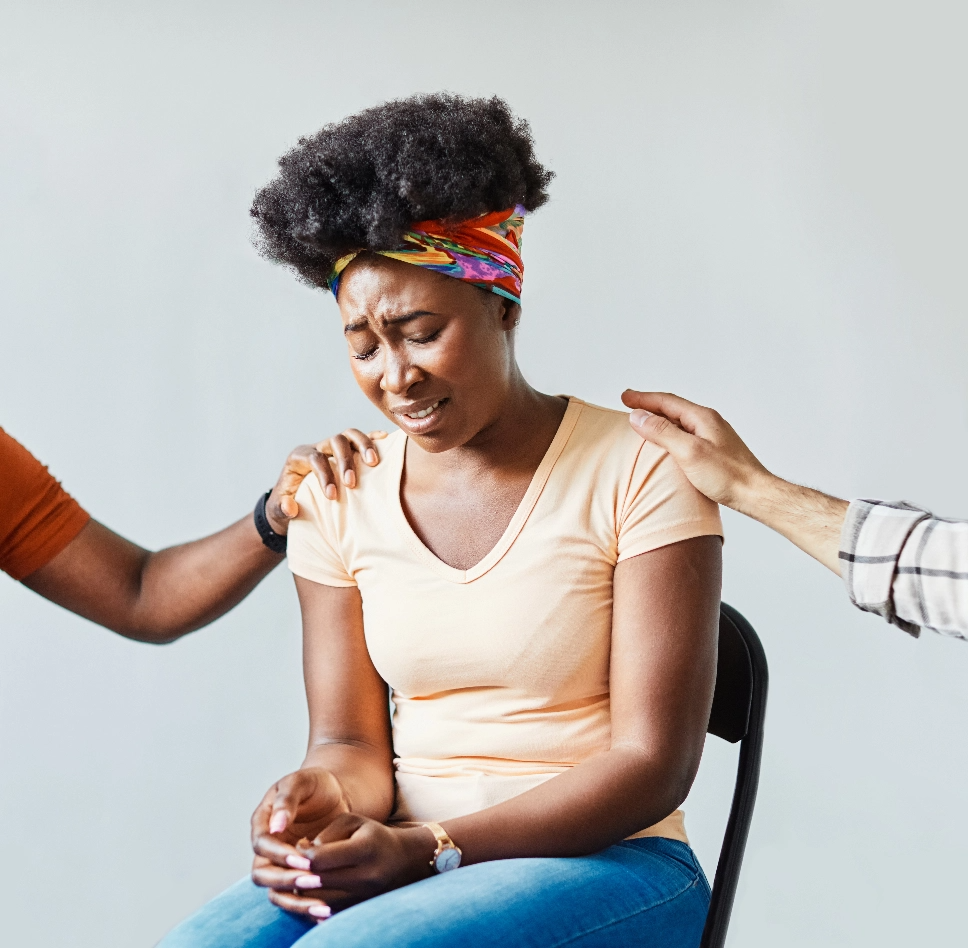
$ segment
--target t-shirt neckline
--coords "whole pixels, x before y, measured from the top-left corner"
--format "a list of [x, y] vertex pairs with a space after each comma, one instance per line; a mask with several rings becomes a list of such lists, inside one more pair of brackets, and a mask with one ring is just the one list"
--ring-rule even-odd
[[399, 525], [419, 559], [443, 578], [458, 584], [470, 583], [487, 573], [505, 556], [523, 529], [543, 490], [576, 425], [584, 404], [580, 399], [568, 396], [568, 405], [554, 437], [536, 471], [524, 496], [502, 535], [493, 548], [476, 564], [468, 570], [460, 570], [442, 561], [421, 541], [410, 524], [403, 510], [400, 492], [407, 440], [406, 434], [399, 440], [395, 456], [393, 474], [389, 479], [392, 496], [389, 505]]

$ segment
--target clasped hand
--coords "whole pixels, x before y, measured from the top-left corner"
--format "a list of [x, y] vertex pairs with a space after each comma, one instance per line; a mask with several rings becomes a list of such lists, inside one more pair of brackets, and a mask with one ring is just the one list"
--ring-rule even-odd
[[429, 875], [435, 844], [432, 834], [422, 826], [394, 827], [352, 812], [349, 800], [334, 773], [316, 766], [289, 774], [270, 788], [252, 816], [253, 882], [269, 889], [269, 900], [284, 910], [322, 922], [333, 912]]

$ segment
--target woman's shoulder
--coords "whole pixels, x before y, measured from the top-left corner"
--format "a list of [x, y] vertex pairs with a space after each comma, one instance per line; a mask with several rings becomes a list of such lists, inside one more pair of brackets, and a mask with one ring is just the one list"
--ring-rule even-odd
[[355, 572], [356, 555], [359, 546], [379, 542], [386, 524], [388, 504], [393, 496], [392, 479], [399, 476], [400, 456], [405, 439], [401, 433], [395, 433], [377, 444], [381, 462], [375, 467], [357, 463], [357, 487], [350, 489], [338, 482], [338, 497], [332, 500], [327, 497], [317, 477], [311, 473], [305, 478], [296, 495], [299, 512], [289, 527], [288, 551], [289, 567], [297, 575], [325, 585], [340, 586], [356, 585]]
[[642, 491], [692, 495], [696, 493], [666, 450], [642, 438], [629, 424], [629, 412], [604, 407], [573, 398], [571, 402], [578, 414], [565, 453], [565, 462], [569, 476], [577, 482], [587, 482], [597, 492], [607, 491], [609, 485], [621, 496], [628, 497]]
[[622, 560], [667, 544], [703, 535], [723, 535], [717, 506], [693, 487], [666, 450], [641, 438], [630, 426], [627, 413], [582, 402], [571, 445], [572, 468], [567, 475], [577, 483], [587, 483], [596, 494], [614, 498], [618, 559]]
[[573, 449], [582, 454], [599, 454], [617, 459], [621, 458], [633, 464], [643, 452], [656, 460], [667, 452], [650, 442], [645, 442], [629, 424], [629, 411], [604, 407], [570, 396], [570, 403], [578, 409], [578, 415], [570, 441]]

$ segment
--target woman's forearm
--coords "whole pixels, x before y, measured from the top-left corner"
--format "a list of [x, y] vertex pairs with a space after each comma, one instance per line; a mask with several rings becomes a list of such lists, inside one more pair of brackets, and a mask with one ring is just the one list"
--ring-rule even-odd
[[465, 816], [446, 821], [443, 825], [462, 852], [466, 864], [496, 859], [541, 856], [578, 856], [597, 852], [664, 819], [684, 801], [700, 761], [680, 761], [673, 766], [656, 760], [640, 748], [619, 746], [597, 755], [533, 789], [493, 807]]

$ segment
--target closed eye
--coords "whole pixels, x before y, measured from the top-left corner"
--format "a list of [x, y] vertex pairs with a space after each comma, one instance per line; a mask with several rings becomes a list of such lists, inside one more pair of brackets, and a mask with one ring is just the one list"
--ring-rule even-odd
[[378, 350], [378, 346], [373, 346], [373, 347], [361, 353], [353, 353], [353, 358], [357, 360], [364, 361], [370, 360], [375, 355]]

